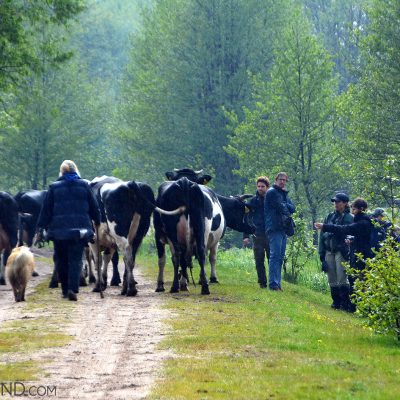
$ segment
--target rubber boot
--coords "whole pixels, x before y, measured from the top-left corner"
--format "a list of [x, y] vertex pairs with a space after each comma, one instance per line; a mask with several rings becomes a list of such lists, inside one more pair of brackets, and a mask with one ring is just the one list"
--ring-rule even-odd
[[340, 287], [340, 295], [341, 301], [340, 308], [345, 311], [348, 312], [353, 313], [356, 311], [356, 307], [354, 303], [353, 304], [350, 298], [350, 287], [346, 285]]
[[333, 300], [332, 305], [331, 303], [331, 308], [338, 309], [340, 309], [341, 305], [341, 301], [340, 288], [336, 286], [334, 287], [330, 287], [331, 292], [331, 296]]

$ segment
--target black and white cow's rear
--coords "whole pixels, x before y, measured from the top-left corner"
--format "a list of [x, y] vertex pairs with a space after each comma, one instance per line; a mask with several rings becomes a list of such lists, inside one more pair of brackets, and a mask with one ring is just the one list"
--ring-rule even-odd
[[[226, 225], [221, 206], [217, 197], [213, 191], [205, 186], [191, 181], [184, 176], [176, 181], [162, 183], [159, 188], [157, 200], [157, 206], [165, 210], [173, 210], [183, 206], [185, 210], [182, 214], [173, 216], [161, 215], [155, 212], [154, 217], [155, 235], [159, 261], [159, 272], [156, 292], [164, 291], [164, 271], [166, 258], [165, 253], [165, 244], [169, 242], [174, 268], [174, 279], [170, 292], [178, 292], [181, 287], [184, 291], [187, 287], [187, 268], [191, 267], [192, 257], [196, 256], [200, 266], [200, 280], [202, 287], [201, 294], [210, 294], [205, 269], [206, 252], [210, 252], [209, 259], [212, 267], [211, 278], [216, 281], [215, 270], [215, 262], [219, 241], [223, 235]], [[181, 267], [181, 282], [179, 285], [179, 267]]]
[[14, 198], [6, 192], [0, 192], [0, 255], [3, 254], [3, 259], [0, 263], [0, 285], [5, 285], [5, 266], [12, 249], [17, 245], [18, 217], [18, 206]]
[[[133, 270], [137, 251], [150, 226], [150, 218], [155, 206], [155, 200], [153, 191], [147, 184], [133, 181], [125, 182], [119, 180], [115, 178], [103, 177], [92, 181], [92, 185], [96, 192], [102, 216], [102, 222], [100, 228], [100, 237], [107, 237], [114, 243], [123, 255], [125, 264], [125, 271], [123, 279], [123, 286], [121, 294], [129, 296], [134, 296], [137, 294], [136, 283], [134, 279]], [[106, 279], [106, 272], [108, 261], [102, 265], [104, 266], [101, 281], [96, 284], [104, 286], [104, 276]], [[94, 256], [98, 255], [97, 240], [90, 245]], [[173, 213], [179, 213], [180, 209], [173, 211]]]

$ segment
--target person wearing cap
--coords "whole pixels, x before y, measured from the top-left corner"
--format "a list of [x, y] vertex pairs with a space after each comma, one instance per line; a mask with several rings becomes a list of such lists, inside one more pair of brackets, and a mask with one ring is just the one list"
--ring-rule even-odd
[[[324, 270], [327, 274], [331, 295], [333, 301], [331, 307], [335, 309], [348, 309], [349, 301], [349, 294], [350, 288], [346, 272], [343, 265], [349, 258], [349, 246], [345, 243], [346, 235], [342, 233], [321, 232], [319, 240], [319, 254]], [[353, 217], [350, 212], [349, 201], [347, 194], [341, 192], [336, 194], [331, 200], [334, 205], [334, 211], [328, 214], [323, 223], [325, 224], [350, 225], [353, 221]]]
[[[350, 235], [354, 237], [352, 245], [353, 249], [353, 256], [350, 257], [350, 264], [352, 268], [359, 271], [359, 273], [354, 275], [352, 274], [348, 276], [350, 287], [350, 299], [353, 292], [355, 280], [359, 277], [362, 277], [361, 271], [365, 268], [365, 259], [374, 257], [374, 255], [371, 249], [370, 242], [370, 238], [373, 227], [370, 217], [366, 213], [368, 205], [366, 201], [362, 198], [358, 198], [353, 201], [351, 208], [354, 218], [353, 223], [346, 225], [319, 223], [317, 221], [314, 225], [316, 229], [321, 229], [322, 232], [331, 232], [335, 234]], [[355, 311], [355, 306], [351, 301], [346, 311], [353, 312]]]
[[284, 221], [285, 217], [291, 216], [295, 211], [295, 207], [289, 197], [286, 189], [286, 185], [288, 181], [288, 176], [286, 172], [279, 172], [276, 177], [274, 185], [268, 189], [265, 198], [264, 208], [266, 236], [268, 237], [270, 250], [268, 286], [270, 290], [278, 291], [282, 291], [281, 284], [281, 272], [286, 250], [287, 236], [285, 230]]
[[72, 160], [64, 160], [60, 167], [60, 172], [58, 180], [50, 185], [38, 219], [37, 230], [46, 230], [48, 239], [54, 241], [54, 256], [57, 261], [57, 268], [63, 297], [76, 302], [79, 289], [79, 282], [82, 265], [82, 258], [84, 247], [94, 236], [93, 221], [95, 225], [100, 225], [100, 211], [96, 200], [87, 182], [80, 177], [78, 168]]
[[[256, 182], [257, 188], [256, 195], [245, 203], [250, 210], [252, 221], [255, 226], [255, 232], [252, 236], [253, 242], [253, 249], [258, 281], [260, 288], [267, 288], [267, 281], [265, 265], [265, 258], [269, 259], [270, 255], [269, 242], [265, 231], [264, 208], [264, 201], [266, 193], [270, 185], [269, 178], [265, 176], [258, 177]], [[243, 243], [246, 247], [250, 241], [248, 234], [243, 234]]]

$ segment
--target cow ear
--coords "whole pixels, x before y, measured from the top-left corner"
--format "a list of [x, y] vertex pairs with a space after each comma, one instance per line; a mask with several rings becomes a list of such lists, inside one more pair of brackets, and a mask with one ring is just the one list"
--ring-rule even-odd
[[198, 180], [200, 180], [199, 184], [207, 185], [210, 180], [211, 182], [212, 176], [208, 175], [204, 175]]
[[175, 173], [170, 171], [166, 172], [165, 174], [168, 180], [174, 180]]

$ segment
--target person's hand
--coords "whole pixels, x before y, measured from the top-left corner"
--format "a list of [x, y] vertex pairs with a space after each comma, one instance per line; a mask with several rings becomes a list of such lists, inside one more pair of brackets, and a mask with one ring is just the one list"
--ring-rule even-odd
[[248, 238], [244, 238], [243, 240], [243, 244], [245, 247], [249, 245], [250, 243], [250, 239]]
[[323, 223], [315, 222], [317, 223], [314, 223], [314, 224], [315, 229], [319, 229], [318, 230], [322, 229], [323, 225]]

